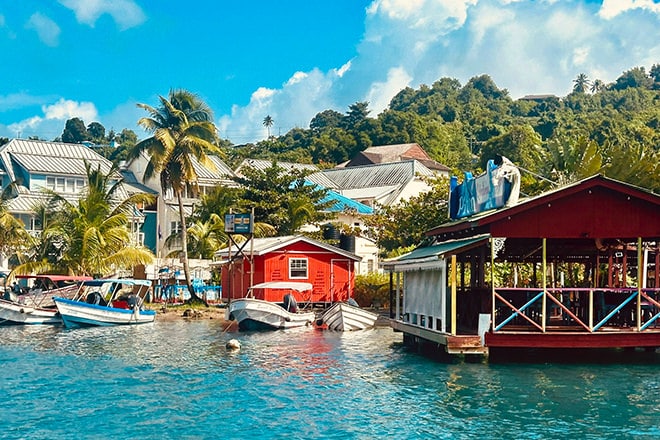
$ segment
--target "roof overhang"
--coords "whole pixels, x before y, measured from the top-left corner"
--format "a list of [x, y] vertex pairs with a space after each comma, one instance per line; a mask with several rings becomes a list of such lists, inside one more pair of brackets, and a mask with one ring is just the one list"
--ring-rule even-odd
[[385, 270], [395, 272], [432, 269], [441, 267], [445, 264], [444, 260], [449, 256], [457, 254], [482, 245], [490, 238], [489, 233], [464, 239], [446, 241], [435, 245], [418, 248], [393, 260], [382, 262], [381, 265]]

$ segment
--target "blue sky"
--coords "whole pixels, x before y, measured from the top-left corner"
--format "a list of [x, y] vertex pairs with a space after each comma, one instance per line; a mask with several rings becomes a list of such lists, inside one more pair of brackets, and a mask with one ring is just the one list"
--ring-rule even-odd
[[190, 3], [172, 0], [0, 0], [0, 46], [3, 62], [0, 71], [0, 137], [39, 136], [49, 140], [61, 135], [66, 120], [78, 116], [87, 124], [96, 120], [115, 132], [127, 127], [144, 137], [136, 122], [147, 113], [135, 107], [138, 102], [157, 106], [159, 94], [166, 96], [171, 88], [184, 88], [201, 96], [214, 111], [220, 135], [237, 144], [265, 139], [267, 133], [261, 122], [267, 114], [274, 118], [273, 134], [283, 134], [295, 127], [307, 128], [310, 120], [319, 112], [330, 108], [344, 113], [353, 102], [368, 101], [372, 116], [378, 116], [396, 93], [406, 86], [417, 88], [445, 76], [459, 79], [463, 85], [471, 77], [486, 73], [515, 99], [527, 94], [553, 93], [565, 97], [578, 73], [607, 82], [613, 81], [624, 71], [637, 66], [648, 68], [660, 62], [660, 5], [658, 0], [353, 0], [312, 1], [308, 0], [256, 1], [198, 0]]

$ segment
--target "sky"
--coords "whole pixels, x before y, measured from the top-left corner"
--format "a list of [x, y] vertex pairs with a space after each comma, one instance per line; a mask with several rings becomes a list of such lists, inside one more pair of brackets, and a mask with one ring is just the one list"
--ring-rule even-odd
[[392, 97], [406, 87], [418, 88], [449, 76], [464, 84], [474, 76], [487, 74], [515, 100], [527, 94], [568, 95], [578, 74], [609, 83], [634, 66], [649, 69], [660, 62], [660, 0], [306, 0], [254, 1], [198, 0], [190, 3], [172, 0], [0, 0], [0, 137], [39, 137], [50, 141], [61, 135], [67, 120], [76, 116], [86, 123], [99, 122], [108, 130], [133, 129], [140, 139], [149, 136], [136, 123], [148, 114], [136, 104], [159, 105], [159, 98], [178, 88], [195, 93], [211, 107], [221, 137], [237, 144], [263, 140], [268, 133], [262, 122], [268, 114], [274, 120], [271, 133], [279, 136], [296, 127], [307, 128], [314, 115], [329, 108], [345, 114], [352, 103], [367, 101], [372, 118], [386, 109]]

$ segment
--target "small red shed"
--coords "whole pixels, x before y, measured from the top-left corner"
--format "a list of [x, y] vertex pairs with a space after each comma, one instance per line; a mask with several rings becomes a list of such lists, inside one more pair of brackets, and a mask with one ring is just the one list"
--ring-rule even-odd
[[330, 303], [338, 301], [345, 301], [352, 296], [355, 279], [354, 264], [362, 259], [353, 253], [303, 235], [261, 238], [254, 238], [249, 242], [222, 249], [216, 253], [221, 268], [223, 298], [231, 300], [244, 297], [249, 287], [260, 283], [276, 281], [310, 282], [314, 287], [310, 292], [284, 292], [273, 289], [257, 289], [254, 293], [256, 298], [274, 302], [281, 302], [284, 293], [292, 293], [299, 303]]

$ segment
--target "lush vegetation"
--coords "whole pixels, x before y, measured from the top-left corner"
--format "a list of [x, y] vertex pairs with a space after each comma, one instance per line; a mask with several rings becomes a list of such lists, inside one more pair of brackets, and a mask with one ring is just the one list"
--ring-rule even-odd
[[196, 294], [192, 285], [188, 261], [187, 230], [183, 200], [183, 194], [186, 190], [194, 192], [197, 188], [197, 173], [194, 166], [195, 161], [210, 169], [216, 168], [208, 156], [212, 154], [222, 155], [222, 152], [217, 145], [217, 130], [213, 122], [213, 114], [210, 108], [194, 94], [184, 90], [172, 90], [167, 98], [160, 96], [160, 106], [156, 108], [145, 104], [137, 104], [149, 113], [150, 117], [141, 118], [138, 123], [153, 136], [139, 142], [129, 151], [128, 159], [137, 159], [145, 152], [149, 159], [142, 179], [146, 182], [155, 177], [159, 179], [162, 192], [172, 191], [178, 203], [181, 225], [182, 236], [181, 258], [189, 292], [193, 301], [203, 301]]
[[116, 167], [107, 174], [86, 164], [88, 185], [81, 198], [74, 203], [51, 191], [49, 202], [36, 209], [43, 222], [43, 230], [39, 236], [15, 243], [14, 274], [48, 273], [95, 276], [106, 276], [121, 270], [130, 270], [136, 265], [153, 263], [154, 257], [153, 253], [142, 246], [134, 244], [129, 226], [135, 205], [153, 202], [153, 195], [141, 193], [125, 196], [121, 190], [122, 181]]
[[[97, 147], [100, 153], [116, 161], [137, 156], [141, 150], [152, 156], [150, 175], [160, 177], [163, 190], [170, 188], [176, 193], [186, 186], [195, 186], [195, 175], [190, 172], [188, 158], [192, 156], [203, 161], [205, 154], [219, 154], [234, 168], [246, 157], [334, 166], [370, 146], [417, 142], [436, 160], [449, 166], [457, 173], [463, 170], [479, 172], [494, 155], [505, 155], [522, 170], [522, 193], [532, 194], [599, 173], [655, 191], [660, 191], [660, 65], [656, 64], [647, 72], [644, 67], [634, 67], [609, 84], [580, 73], [572, 83], [573, 90], [568, 96], [537, 95], [514, 100], [487, 75], [476, 76], [463, 84], [453, 78], [441, 78], [432, 84], [401, 90], [391, 101], [388, 109], [373, 117], [366, 102], [355, 102], [343, 113], [334, 109], [325, 110], [312, 117], [308, 128], [295, 128], [280, 136], [271, 136], [271, 129], [277, 121], [269, 114], [261, 121], [269, 134], [267, 139], [253, 144], [237, 145], [216, 138], [210, 110], [203, 103], [181, 100], [170, 94], [169, 100], [162, 97], [159, 109], [141, 105], [152, 117], [139, 120], [154, 136], [139, 142], [131, 130], [107, 133], [99, 122], [85, 123], [77, 118], [68, 121], [60, 140], [75, 142], [88, 140], [98, 144], [121, 143], [121, 148]], [[209, 255], [210, 249], [226, 242], [220, 214], [232, 209], [244, 211], [253, 208], [262, 235], [295, 233], [305, 222], [321, 222], [329, 219], [322, 206], [324, 191], [303, 183], [305, 174], [285, 172], [275, 164], [266, 171], [246, 169], [237, 182], [241, 188], [220, 188], [203, 199], [189, 220], [191, 227], [184, 230], [193, 237], [185, 249], [197, 255]], [[443, 181], [433, 181], [433, 190], [394, 207], [384, 207], [364, 221], [373, 228], [370, 233], [387, 253], [395, 253], [420, 243], [424, 231], [446, 221], [447, 184]], [[194, 124], [205, 124], [204, 135], [194, 134], [202, 143], [183, 141]]]

